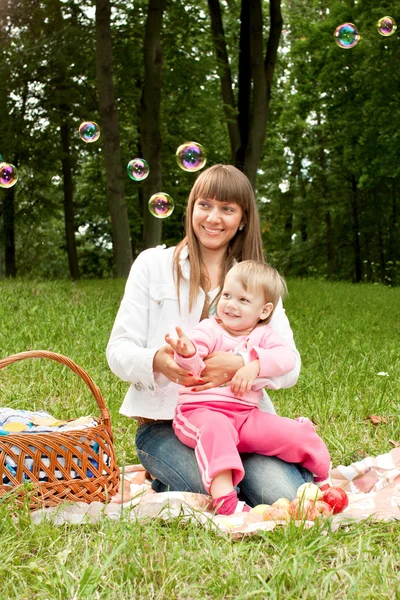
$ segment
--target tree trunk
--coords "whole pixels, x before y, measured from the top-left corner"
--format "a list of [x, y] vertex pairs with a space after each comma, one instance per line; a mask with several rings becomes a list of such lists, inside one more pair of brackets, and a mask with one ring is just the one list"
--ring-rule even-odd
[[238, 123], [240, 135], [240, 143], [236, 153], [234, 163], [239, 169], [244, 170], [245, 162], [245, 158], [249, 141], [251, 122], [252, 86], [252, 67], [251, 44], [251, 27], [250, 4], [244, 0], [241, 5], [240, 26], [239, 51], [238, 95]]
[[[3, 226], [4, 248], [4, 266], [5, 276], [15, 278], [17, 273], [16, 262], [15, 237], [15, 186], [5, 190], [3, 208]], [[21, 136], [22, 124], [24, 120], [28, 95], [28, 85], [26, 81], [23, 86], [21, 111], [17, 122], [19, 131], [15, 131], [15, 134]], [[20, 160], [20, 156], [17, 151], [13, 157], [12, 164], [18, 169]]]
[[239, 76], [238, 111], [236, 119], [232, 123], [235, 110], [232, 88], [232, 79], [227, 52], [219, 3], [215, 0], [208, 0], [215, 51], [218, 62], [222, 67], [219, 74], [223, 101], [228, 124], [229, 137], [235, 165], [246, 173], [255, 188], [257, 170], [265, 141], [273, 77], [282, 27], [281, 0], [270, 0], [270, 29], [265, 60], [263, 54], [263, 25], [261, 0], [242, 0], [239, 57]]
[[230, 142], [232, 160], [234, 160], [240, 145], [240, 134], [236, 112], [234, 96], [232, 86], [232, 78], [223, 25], [220, 5], [218, 0], [208, 0], [209, 11], [211, 22], [211, 28], [215, 51], [217, 62], [217, 67], [220, 80], [224, 112], [227, 124]]
[[[321, 185], [321, 203], [324, 208], [324, 215], [326, 239], [327, 273], [328, 279], [333, 279], [335, 272], [335, 256], [333, 238], [332, 220], [328, 197], [329, 193], [326, 176], [327, 169], [326, 156], [324, 150], [324, 138], [318, 138], [319, 148], [319, 153], [318, 151], [320, 170], [321, 173], [319, 178]], [[318, 111], [317, 118], [318, 126], [321, 126], [321, 116]]]
[[161, 143], [161, 137], [159, 120], [161, 99], [162, 75], [162, 50], [160, 41], [163, 15], [167, 0], [149, 0], [144, 39], [144, 84], [142, 92], [140, 108], [140, 125], [141, 145], [144, 159], [150, 164], [150, 175], [144, 180], [143, 189], [143, 248], [152, 247], [160, 243], [162, 231], [162, 220], [158, 219], [151, 215], [148, 209], [148, 201], [153, 194], [162, 191]]
[[80, 273], [78, 261], [75, 234], [75, 226], [73, 200], [73, 186], [71, 162], [70, 150], [69, 129], [68, 123], [65, 119], [61, 124], [60, 128], [61, 132], [62, 158], [63, 185], [64, 189], [64, 214], [65, 226], [66, 242], [68, 258], [70, 277], [74, 280], [80, 279]]
[[351, 197], [353, 229], [353, 238], [354, 260], [354, 276], [357, 283], [361, 281], [362, 277], [361, 253], [360, 249], [359, 228], [358, 199], [358, 191], [356, 178], [353, 174], [351, 177]]
[[328, 279], [333, 279], [335, 274], [334, 259], [334, 250], [333, 239], [332, 222], [331, 213], [329, 207], [328, 207], [325, 213], [325, 219], [326, 239], [327, 261], [327, 273]]
[[398, 220], [397, 216], [398, 212], [397, 201], [397, 194], [396, 183], [393, 178], [391, 181], [391, 209], [390, 224], [388, 233], [387, 256], [388, 256], [387, 267], [387, 273], [385, 278], [385, 282], [388, 286], [393, 284], [392, 278], [396, 270], [393, 266], [400, 257], [398, 245], [396, 242], [396, 233], [398, 230]]
[[[251, 112], [251, 122], [243, 169], [255, 188], [257, 169], [265, 142], [274, 72], [282, 26], [282, 18], [280, 4], [280, 0], [270, 0], [270, 28], [265, 59], [263, 62], [262, 15], [261, 0], [251, 0], [250, 6], [252, 75], [253, 81], [253, 94]], [[246, 0], [242, 0], [245, 4]]]
[[120, 155], [120, 142], [117, 111], [115, 98], [113, 78], [111, 20], [111, 8], [109, 0], [96, 0], [96, 72], [103, 145], [107, 186], [107, 192], [108, 204], [111, 216], [114, 256], [117, 276], [128, 276], [133, 259], [132, 256], [130, 236], [128, 214], [125, 198], [124, 179]]
[[3, 232], [5, 261], [5, 276], [15, 278], [16, 276], [15, 238], [14, 235], [15, 228], [14, 224], [15, 220], [15, 187], [5, 190], [4, 196], [3, 209]]

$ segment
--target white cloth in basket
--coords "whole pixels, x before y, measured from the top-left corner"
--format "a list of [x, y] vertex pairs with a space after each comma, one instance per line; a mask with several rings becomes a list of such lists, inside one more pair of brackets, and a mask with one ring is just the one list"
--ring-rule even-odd
[[[69, 422], [59, 421], [46, 411], [38, 411], [20, 410], [9, 408], [0, 408], [0, 451], [1, 449], [1, 440], [7, 441], [5, 437], [13, 433], [6, 429], [8, 424], [15, 423], [19, 423], [27, 428], [17, 433], [29, 435], [43, 433], [74, 431], [81, 430], [97, 426], [97, 421], [92, 417], [83, 417]], [[11, 481], [7, 475], [7, 471], [15, 477], [17, 470], [17, 463], [13, 458], [7, 455], [4, 462], [5, 469], [2, 473], [2, 484], [11, 484]], [[34, 463], [34, 458], [25, 457], [24, 464], [28, 470], [32, 471]], [[96, 455], [99, 453], [99, 444], [93, 440], [90, 440], [90, 445]], [[50, 458], [43, 454], [41, 457], [41, 461], [46, 467], [50, 467]], [[57, 455], [57, 463], [63, 468], [65, 464], [65, 458], [61, 455]], [[48, 481], [48, 476], [44, 471], [40, 471], [39, 477], [39, 481]], [[64, 475], [61, 471], [56, 469], [55, 472], [55, 477], [60, 480], [64, 479]], [[13, 445], [10, 449], [16, 456], [20, 454], [20, 449]], [[99, 462], [95, 459], [89, 456], [89, 460], [97, 468]], [[74, 478], [79, 477], [78, 473], [73, 469], [70, 473], [70, 477]], [[29, 476], [23, 473], [23, 481], [29, 481]], [[87, 477], [93, 477], [92, 472], [87, 468]], [[76, 464], [81, 468], [83, 463], [77, 459]], [[109, 465], [109, 457], [107, 455], [105, 463]], [[53, 422], [60, 425], [48, 425]]]

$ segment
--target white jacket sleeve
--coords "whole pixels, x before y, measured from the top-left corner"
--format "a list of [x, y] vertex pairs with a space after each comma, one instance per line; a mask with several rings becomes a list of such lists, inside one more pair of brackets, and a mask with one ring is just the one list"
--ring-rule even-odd
[[283, 375], [268, 378], [266, 385], [269, 389], [289, 388], [295, 385], [299, 377], [301, 366], [301, 360], [300, 355], [295, 345], [293, 334], [290, 324], [283, 307], [282, 300], [280, 299], [274, 311], [270, 324], [275, 332], [290, 346], [293, 352], [295, 361], [295, 367], [289, 372]]
[[106, 350], [107, 359], [111, 370], [123, 380], [151, 390], [155, 387], [153, 372], [153, 358], [158, 348], [146, 348], [149, 329], [149, 313], [150, 309], [149, 286], [149, 253], [145, 251], [137, 257], [131, 269], [125, 288], [125, 292], [118, 311]]

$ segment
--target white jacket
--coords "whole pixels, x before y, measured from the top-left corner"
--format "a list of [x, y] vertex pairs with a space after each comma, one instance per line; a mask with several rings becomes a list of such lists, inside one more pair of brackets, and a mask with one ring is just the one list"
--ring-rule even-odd
[[[196, 304], [190, 314], [188, 308], [190, 267], [187, 247], [182, 251], [180, 260], [183, 277], [180, 288], [181, 314], [179, 310], [178, 297], [173, 278], [173, 247], [166, 249], [161, 245], [141, 253], [133, 264], [126, 284], [124, 296], [117, 314], [106, 352], [108, 362], [111, 369], [122, 380], [132, 383], [121, 406], [120, 413], [129, 417], [143, 417], [168, 420], [173, 418], [178, 399], [178, 385], [171, 382], [162, 374], [154, 375], [152, 368], [154, 355], [159, 348], [164, 345], [166, 333], [174, 334], [176, 325], [180, 325], [187, 334], [191, 328], [199, 322], [205, 299], [205, 292], [200, 288]], [[300, 357], [294, 343], [292, 330], [280, 300], [271, 319], [272, 327], [293, 349], [296, 359], [296, 368], [288, 374], [270, 379], [267, 387], [271, 389], [292, 387], [297, 381], [300, 370]], [[260, 405], [260, 409], [274, 412], [273, 406], [266, 393]]]

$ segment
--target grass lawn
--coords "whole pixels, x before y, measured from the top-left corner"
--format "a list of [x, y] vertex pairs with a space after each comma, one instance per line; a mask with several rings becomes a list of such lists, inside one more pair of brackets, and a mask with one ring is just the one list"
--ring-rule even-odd
[[[0, 503], [0, 600], [145, 599], [299, 599], [400, 598], [399, 574], [400, 566], [399, 538], [400, 523], [366, 523], [332, 532], [325, 525], [305, 531], [292, 525], [237, 542], [178, 519], [170, 523], [151, 522], [145, 525], [122, 520], [117, 522], [105, 520], [95, 526], [56, 526], [52, 524], [32, 525], [24, 509], [13, 520], [5, 503]], [[367, 455], [385, 453], [392, 449], [389, 440], [400, 440], [400, 290], [374, 285], [357, 285], [311, 281], [290, 281], [286, 307], [304, 365], [296, 388], [272, 392], [277, 411], [287, 416], [305, 415], [313, 419], [331, 452], [333, 464], [347, 464]], [[138, 462], [133, 444], [135, 424], [117, 413], [127, 387], [108, 370], [104, 351], [125, 284], [121, 280], [78, 282], [44, 282], [0, 281], [0, 357], [26, 350], [47, 349], [67, 355], [88, 372], [100, 388], [112, 415], [118, 464]], [[63, 366], [46, 360], [30, 360], [7, 367], [0, 374], [1, 405], [34, 410], [45, 409], [61, 419], [97, 414], [94, 399], [82, 381]], [[385, 417], [386, 421], [375, 427], [366, 418], [372, 414]]]

